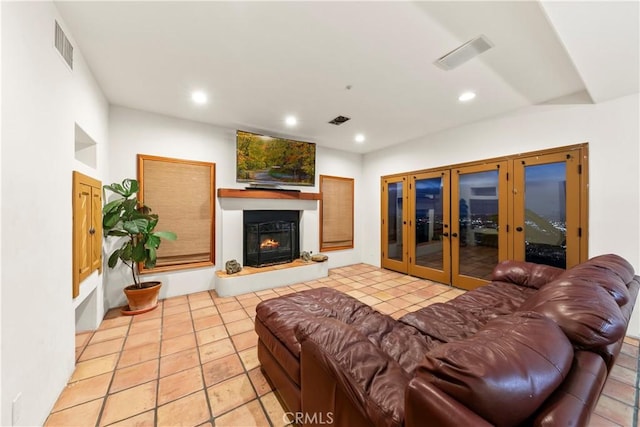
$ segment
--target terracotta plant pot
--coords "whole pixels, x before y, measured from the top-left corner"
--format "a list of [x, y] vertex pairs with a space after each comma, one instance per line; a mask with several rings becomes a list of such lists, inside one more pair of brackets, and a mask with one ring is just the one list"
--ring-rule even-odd
[[158, 306], [158, 297], [161, 286], [161, 282], [157, 281], [151, 282], [141, 282], [142, 288], [138, 288], [134, 285], [128, 286], [123, 290], [128, 300], [128, 306], [122, 308], [121, 312], [126, 315], [132, 315], [139, 314], [153, 310]]

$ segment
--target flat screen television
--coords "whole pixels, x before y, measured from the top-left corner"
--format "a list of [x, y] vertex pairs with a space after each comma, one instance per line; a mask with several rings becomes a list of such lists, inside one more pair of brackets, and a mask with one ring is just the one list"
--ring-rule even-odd
[[236, 134], [236, 181], [267, 186], [289, 185], [302, 186], [315, 186], [315, 167], [316, 147], [315, 143], [306, 142], [266, 136], [238, 130]]

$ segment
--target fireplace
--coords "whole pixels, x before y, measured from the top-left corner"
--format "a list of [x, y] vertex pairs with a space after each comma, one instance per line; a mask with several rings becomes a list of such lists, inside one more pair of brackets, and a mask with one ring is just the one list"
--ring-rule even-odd
[[244, 210], [243, 215], [244, 232], [243, 259], [243, 264], [247, 266], [260, 267], [291, 262], [300, 257], [299, 242], [299, 224], [300, 212], [288, 210]]

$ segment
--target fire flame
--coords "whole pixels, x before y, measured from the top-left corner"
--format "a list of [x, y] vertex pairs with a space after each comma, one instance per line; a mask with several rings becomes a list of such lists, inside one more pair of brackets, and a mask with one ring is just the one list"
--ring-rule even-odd
[[260, 244], [260, 248], [263, 249], [267, 248], [268, 249], [278, 248], [280, 244], [279, 243], [279, 242], [272, 239], [266, 239]]

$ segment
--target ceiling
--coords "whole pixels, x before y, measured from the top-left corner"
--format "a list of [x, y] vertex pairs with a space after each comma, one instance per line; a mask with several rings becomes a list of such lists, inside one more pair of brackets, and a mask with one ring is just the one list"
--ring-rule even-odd
[[[323, 146], [361, 153], [368, 152], [446, 129], [538, 104], [599, 102], [639, 92], [639, 2], [472, 1], [468, 2], [120, 2], [55, 2], [65, 24], [110, 103], [118, 105], [226, 127], [315, 142]], [[485, 35], [495, 47], [448, 72], [434, 65], [435, 60], [478, 35]], [[206, 105], [195, 105], [190, 98], [193, 90], [204, 90], [210, 99]], [[470, 89], [478, 95], [472, 102], [460, 103], [457, 96]], [[339, 115], [352, 118], [338, 127], [327, 122]], [[284, 118], [291, 114], [299, 118], [296, 127], [287, 127]], [[353, 139], [356, 133], [365, 134], [366, 142], [358, 144]]]

